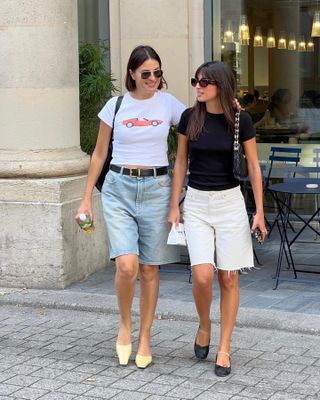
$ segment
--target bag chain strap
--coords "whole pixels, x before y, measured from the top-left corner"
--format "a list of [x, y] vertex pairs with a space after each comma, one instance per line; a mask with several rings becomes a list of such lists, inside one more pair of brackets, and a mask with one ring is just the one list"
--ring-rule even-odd
[[240, 111], [237, 111], [235, 115], [235, 123], [234, 140], [234, 151], [238, 151], [239, 149], [239, 134], [240, 116]]

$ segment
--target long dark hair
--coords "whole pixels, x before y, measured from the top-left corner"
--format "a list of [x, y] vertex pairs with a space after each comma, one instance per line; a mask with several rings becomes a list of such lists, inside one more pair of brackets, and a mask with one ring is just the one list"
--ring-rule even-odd
[[[143, 64], [146, 60], [151, 59], [158, 61], [161, 70], [162, 63], [160, 58], [158, 54], [152, 47], [145, 45], [140, 45], [133, 49], [128, 61], [125, 80], [125, 86], [128, 91], [132, 91], [136, 89], [136, 82], [132, 78], [130, 74], [130, 70], [134, 72], [138, 68]], [[162, 89], [164, 85], [167, 87], [167, 83], [163, 77], [161, 77], [160, 83], [158, 87], [159, 90]]]
[[[231, 68], [225, 63], [218, 61], [210, 61], [199, 66], [195, 73], [195, 77], [198, 78], [200, 74], [202, 78], [207, 78], [216, 81], [219, 91], [220, 100], [223, 112], [229, 127], [234, 132], [235, 118], [235, 111], [233, 107], [233, 103], [236, 92], [236, 82]], [[199, 102], [197, 99], [191, 110], [191, 113], [187, 128], [187, 132], [189, 139], [194, 140], [198, 139], [204, 127], [206, 111], [206, 106], [205, 102]]]

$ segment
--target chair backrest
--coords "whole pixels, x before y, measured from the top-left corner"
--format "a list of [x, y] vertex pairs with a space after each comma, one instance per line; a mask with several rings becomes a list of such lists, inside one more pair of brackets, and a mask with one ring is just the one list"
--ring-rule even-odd
[[312, 179], [320, 179], [320, 166], [318, 167], [314, 167], [294, 166], [287, 166], [289, 167], [285, 167], [284, 171], [285, 173], [285, 177], [284, 179], [292, 178], [301, 179], [307, 179], [305, 180]]
[[275, 163], [290, 164], [294, 166], [297, 166], [300, 161], [300, 155], [302, 150], [301, 148], [291, 147], [271, 147], [270, 152], [271, 150], [271, 153], [269, 157], [269, 161], [270, 161], [268, 173], [266, 179], [266, 187], [267, 185], [268, 187], [271, 176], [272, 171]]
[[314, 148], [313, 151], [314, 155], [313, 162], [317, 165], [315, 166], [320, 167], [320, 148]]

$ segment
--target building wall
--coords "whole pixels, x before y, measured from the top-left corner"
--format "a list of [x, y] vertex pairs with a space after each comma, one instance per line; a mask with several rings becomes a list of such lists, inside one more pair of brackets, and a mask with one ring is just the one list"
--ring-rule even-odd
[[164, 76], [168, 83], [168, 90], [186, 104], [192, 104], [194, 99], [194, 92], [188, 83], [195, 70], [204, 60], [204, 43], [203, 0], [159, 0], [151, 4], [149, 0], [110, 0], [109, 4], [110, 20], [110, 34], [111, 68], [112, 73], [120, 92], [124, 92], [124, 79], [127, 61], [132, 50], [136, 46], [142, 44], [152, 45], [159, 54], [163, 64]]

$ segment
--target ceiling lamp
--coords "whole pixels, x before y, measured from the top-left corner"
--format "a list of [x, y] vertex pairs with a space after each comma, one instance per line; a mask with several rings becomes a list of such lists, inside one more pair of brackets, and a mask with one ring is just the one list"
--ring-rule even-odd
[[288, 46], [288, 50], [296, 50], [296, 42], [295, 35], [294, 33], [290, 33], [289, 36]]
[[263, 38], [261, 30], [261, 27], [257, 26], [255, 30], [254, 41], [254, 47], [263, 47]]
[[306, 50], [306, 43], [303, 35], [302, 34], [299, 38], [298, 47], [298, 52], [305, 52]]
[[307, 43], [307, 52], [314, 52], [314, 42], [310, 39]]
[[249, 29], [249, 28], [246, 15], [241, 15], [240, 18], [239, 28], [238, 35], [238, 39], [240, 44], [243, 45], [249, 45], [250, 36]]
[[318, 10], [316, 10], [313, 19], [312, 28], [311, 37], [320, 37], [320, 11]]
[[273, 29], [269, 29], [268, 31], [267, 40], [267, 48], [272, 48], [276, 47], [276, 45], [274, 33]]
[[233, 43], [234, 41], [234, 34], [232, 26], [232, 22], [230, 20], [228, 21], [227, 21], [223, 37], [223, 43]]
[[278, 43], [278, 49], [286, 49], [287, 47], [286, 40], [286, 36], [285, 31], [280, 31], [280, 33]]

